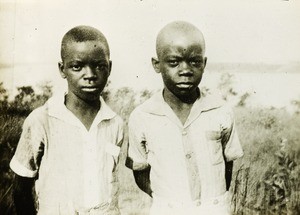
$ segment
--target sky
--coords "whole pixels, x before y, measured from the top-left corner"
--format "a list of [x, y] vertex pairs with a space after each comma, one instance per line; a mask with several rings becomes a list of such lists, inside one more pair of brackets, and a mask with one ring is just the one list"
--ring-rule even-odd
[[104, 1], [98, 0], [70, 1], [7, 0], [0, 0], [0, 63], [1, 67], [0, 76], [11, 87], [35, 83], [40, 83], [45, 80], [51, 80], [57, 89], [65, 84], [58, 74], [57, 63], [60, 59], [59, 52], [61, 39], [68, 30], [77, 25], [91, 25], [101, 30], [107, 38], [111, 48], [111, 59], [113, 63], [112, 73], [110, 79], [113, 86], [129, 86], [139, 88], [154, 88], [161, 85], [160, 77], [154, 71], [151, 65], [151, 57], [155, 56], [155, 39], [158, 32], [163, 26], [172, 21], [181, 20], [190, 22], [197, 26], [204, 34], [206, 41], [206, 54], [208, 58], [208, 64], [220, 62], [231, 63], [254, 63], [289, 64], [300, 60], [300, 0], [291, 0], [287, 1], [279, 0], [228, 0], [224, 1], [216, 0], [166, 0], [162, 1], [132, 0], [116, 0]]

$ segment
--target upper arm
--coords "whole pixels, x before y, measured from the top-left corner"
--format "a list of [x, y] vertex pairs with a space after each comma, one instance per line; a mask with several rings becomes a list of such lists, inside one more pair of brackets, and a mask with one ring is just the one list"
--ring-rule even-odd
[[46, 140], [45, 135], [45, 129], [43, 125], [35, 115], [30, 115], [25, 121], [23, 125], [23, 129], [16, 151], [10, 163], [11, 168], [17, 175], [29, 178], [34, 178], [37, 174], [38, 169], [41, 161], [44, 150], [44, 144]]
[[113, 144], [108, 144], [108, 146], [112, 146], [108, 148], [108, 149], [113, 156], [115, 160], [116, 165], [119, 163], [120, 159], [121, 149], [124, 139], [124, 124], [122, 119], [118, 116], [117, 116], [116, 120], [116, 124], [117, 126], [115, 130], [114, 129], [115, 143]]
[[127, 162], [127, 166], [133, 169], [134, 170], [140, 170], [144, 169], [148, 167], [147, 158], [147, 144], [145, 136], [145, 131], [143, 123], [142, 115], [138, 112], [133, 112], [130, 117], [129, 120], [129, 126], [128, 124], [129, 132], [128, 130], [129, 136], [128, 157]]
[[231, 110], [227, 110], [224, 114], [225, 114], [224, 120], [221, 127], [222, 127], [222, 143], [224, 150], [224, 156], [227, 162], [232, 161], [243, 156], [243, 152], [239, 139], [236, 129], [235, 121]]

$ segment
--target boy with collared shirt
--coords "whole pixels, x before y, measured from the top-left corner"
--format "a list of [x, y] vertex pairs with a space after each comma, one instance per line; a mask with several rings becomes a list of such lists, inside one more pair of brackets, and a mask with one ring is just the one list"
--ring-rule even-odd
[[134, 110], [129, 118], [129, 145], [127, 166], [133, 169], [136, 182], [141, 189], [153, 197], [153, 203], [150, 211], [150, 215], [205, 214], [229, 214], [229, 203], [226, 197], [230, 184], [233, 160], [242, 156], [243, 152], [236, 133], [234, 123], [230, 109], [223, 105], [222, 99], [212, 96], [201, 96], [198, 86], [201, 81], [207, 59], [205, 55], [205, 42], [201, 31], [192, 24], [180, 21], [168, 24], [158, 34], [156, 44], [157, 58], [152, 58], [153, 67], [157, 73], [161, 73], [165, 88]]
[[34, 110], [25, 120], [21, 137], [14, 156], [10, 164], [11, 168], [16, 174], [14, 197], [17, 213], [27, 215], [36, 213], [32, 191], [34, 184], [38, 201], [37, 214], [60, 214], [120, 214], [117, 205], [117, 191], [115, 169], [118, 162], [119, 153], [123, 137], [123, 120], [111, 110], [100, 96], [107, 82], [111, 69], [110, 52], [106, 37], [98, 30], [89, 26], [78, 26], [68, 31], [63, 37], [61, 45], [61, 54], [62, 62], [58, 63], [61, 76], [68, 81], [68, 94], [53, 97], [48, 100], [45, 105]]

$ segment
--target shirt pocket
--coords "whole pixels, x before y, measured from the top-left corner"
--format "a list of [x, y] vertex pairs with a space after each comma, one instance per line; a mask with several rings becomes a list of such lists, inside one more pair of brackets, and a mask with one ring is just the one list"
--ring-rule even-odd
[[224, 159], [223, 158], [222, 146], [221, 141], [222, 136], [221, 135], [221, 131], [211, 130], [209, 130], [205, 132], [205, 135], [207, 143], [209, 150], [211, 161], [213, 165], [216, 165], [222, 163]]

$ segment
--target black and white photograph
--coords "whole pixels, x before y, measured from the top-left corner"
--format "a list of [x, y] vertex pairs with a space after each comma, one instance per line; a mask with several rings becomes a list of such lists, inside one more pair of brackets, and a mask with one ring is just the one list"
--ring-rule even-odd
[[161, 0], [43, 0], [0, 0], [0, 215], [256, 215], [298, 215], [300, 211], [300, 0]]

